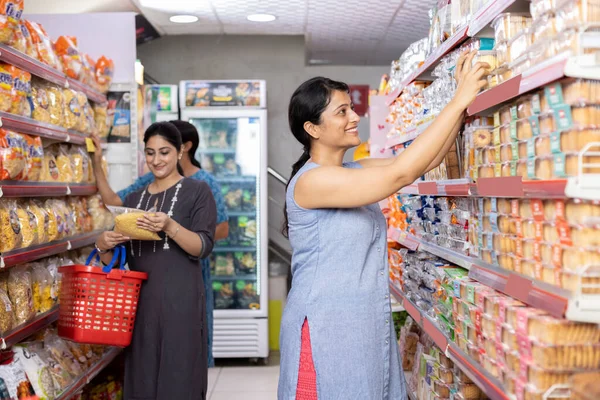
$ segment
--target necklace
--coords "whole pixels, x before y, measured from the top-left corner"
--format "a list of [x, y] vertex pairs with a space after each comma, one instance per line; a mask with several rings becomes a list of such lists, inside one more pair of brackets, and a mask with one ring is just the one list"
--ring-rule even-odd
[[[171, 201], [171, 205], [169, 210], [167, 214], [169, 218], [173, 216], [173, 210], [178, 200], [178, 195], [179, 191], [182, 186], [182, 179], [175, 185], [176, 189], [175, 193]], [[166, 197], [166, 193], [170, 190], [170, 188], [162, 192], [163, 194], [160, 206], [155, 212], [162, 212], [162, 211]], [[136, 207], [138, 210], [141, 207], [147, 191], [148, 191], [149, 185], [143, 191], [138, 203]], [[148, 211], [149, 207], [150, 201], [153, 195], [148, 192], [149, 195], [146, 201], [146, 205], [143, 211]], [[165, 235], [165, 242], [162, 250], [171, 250], [168, 242], [168, 235]], [[138, 256], [141, 257], [142, 251], [142, 241], [140, 240], [138, 244]], [[133, 245], [133, 241], [130, 241], [131, 249], [131, 255], [134, 256]], [[153, 246], [153, 253], [157, 252], [156, 251], [156, 241], [154, 241]]]

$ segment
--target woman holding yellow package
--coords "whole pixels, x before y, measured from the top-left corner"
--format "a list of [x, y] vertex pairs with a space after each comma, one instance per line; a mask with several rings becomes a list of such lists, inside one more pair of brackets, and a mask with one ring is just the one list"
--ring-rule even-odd
[[150, 126], [144, 136], [146, 162], [155, 180], [142, 189], [128, 195], [123, 206], [143, 211], [136, 220], [134, 227], [124, 227], [121, 231], [131, 232], [132, 236], [141, 230], [158, 235], [158, 240], [133, 240], [117, 232], [104, 232], [97, 241], [96, 246], [104, 263], [108, 264], [112, 257], [112, 249], [123, 242], [127, 248], [127, 262], [131, 270], [148, 273], [148, 279], [142, 286], [131, 346], [126, 350], [125, 399], [167, 399], [182, 398], [205, 399], [207, 388], [207, 345], [205, 293], [199, 260], [212, 252], [216, 222], [216, 204], [207, 183], [183, 177], [178, 163], [183, 151], [181, 135], [173, 123], [161, 122]]

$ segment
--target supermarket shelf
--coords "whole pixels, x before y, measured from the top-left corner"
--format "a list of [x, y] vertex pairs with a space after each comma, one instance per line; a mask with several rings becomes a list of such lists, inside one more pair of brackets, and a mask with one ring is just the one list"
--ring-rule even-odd
[[413, 393], [413, 392], [409, 390], [408, 383], [410, 380], [412, 376], [412, 372], [410, 371], [403, 371], [404, 376], [406, 384], [407, 393], [409, 400], [418, 400], [416, 393]]
[[469, 270], [469, 277], [498, 291], [504, 293], [533, 307], [541, 309], [558, 318], [564, 318], [575, 321], [600, 323], [600, 295], [584, 295], [572, 292], [508, 270], [486, 263], [481, 260], [461, 254], [450, 249], [426, 242], [412, 235], [394, 228], [390, 227], [388, 231], [388, 238], [397, 242], [414, 251], [426, 251], [450, 262]]
[[38, 136], [52, 140], [63, 142], [67, 142], [79, 145], [85, 144], [85, 136], [74, 131], [70, 131], [62, 127], [37, 121], [33, 119], [3, 112], [0, 112], [0, 126], [21, 133]]
[[214, 281], [239, 281], [237, 280], [246, 281], [256, 281], [258, 276], [254, 275], [247, 275], [227, 276], [223, 276], [211, 275], [211, 279]]
[[213, 253], [218, 252], [254, 252], [256, 251], [256, 247], [245, 247], [225, 246], [218, 246], [220, 247], [216, 247], [213, 249]]
[[414, 303], [405, 297], [399, 289], [390, 283], [390, 290], [392, 294], [398, 301], [402, 303], [416, 323], [432, 338], [435, 344], [449, 356], [451, 360], [477, 384], [485, 394], [493, 400], [509, 400], [511, 399], [502, 385], [497, 379], [493, 377], [479, 364], [473, 360], [466, 354], [441, 331], [429, 316], [416, 307]]
[[95, 194], [97, 190], [96, 186], [79, 184], [64, 184], [37, 182], [5, 181], [0, 181], [0, 197], [45, 197], [66, 196], [70, 195], [75, 196], [83, 196]]
[[94, 365], [91, 367], [81, 376], [58, 396], [55, 400], [66, 400], [70, 399], [81, 390], [106, 367], [123, 351], [119, 348], [112, 348]]
[[12, 48], [5, 45], [0, 45], [0, 60], [13, 65], [30, 73], [36, 76], [61, 86], [84, 92], [91, 101], [98, 103], [102, 103], [107, 101], [106, 96], [94, 89], [75, 80], [68, 78], [65, 74], [22, 53]]
[[386, 143], [386, 148], [391, 148], [407, 142], [415, 139], [424, 131], [430, 126], [433, 120], [424, 123], [416, 127], [411, 129], [404, 134], [399, 135], [389, 138]]
[[417, 182], [400, 190], [400, 194], [409, 194], [439, 196], [458, 196], [524, 198], [538, 198], [542, 199], [553, 198], [563, 198], [566, 196], [565, 191], [568, 180], [566, 179], [532, 181], [523, 181], [521, 177], [499, 177], [495, 178], [482, 178], [478, 179], [477, 183], [471, 183], [465, 179], [460, 179], [441, 181], [425, 181]]
[[2, 338], [1, 350], [3, 350], [23, 341], [25, 339], [44, 328], [52, 324], [58, 320], [59, 313], [58, 306], [49, 311], [36, 317], [31, 321], [17, 327], [6, 333]]
[[528, 92], [542, 87], [552, 82], [565, 77], [595, 79], [600, 79], [600, 66], [596, 63], [594, 54], [579, 56], [572, 56], [570, 52], [560, 54], [533, 67], [519, 75], [515, 76], [493, 88], [479, 94], [467, 111], [469, 115], [473, 115], [481, 113]]
[[386, 103], [388, 106], [392, 104], [406, 86], [432, 68], [439, 62], [439, 60], [464, 41], [467, 37], [468, 26], [461, 28], [452, 36], [430, 54], [421, 66], [404, 80], [402, 82], [399, 87], [386, 97]]
[[99, 232], [93, 232], [49, 243], [16, 250], [0, 254], [0, 268], [6, 268], [21, 264], [35, 261], [39, 259], [52, 256], [63, 252], [88, 246], [94, 244]]

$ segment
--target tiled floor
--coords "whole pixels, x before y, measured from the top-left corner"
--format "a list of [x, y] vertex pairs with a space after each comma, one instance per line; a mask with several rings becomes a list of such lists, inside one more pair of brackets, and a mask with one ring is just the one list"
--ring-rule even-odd
[[208, 380], [208, 400], [277, 400], [277, 388], [279, 376], [279, 361], [277, 356], [271, 356], [269, 365], [265, 366], [258, 366], [242, 361], [221, 361], [217, 360], [217, 367], [209, 369]]

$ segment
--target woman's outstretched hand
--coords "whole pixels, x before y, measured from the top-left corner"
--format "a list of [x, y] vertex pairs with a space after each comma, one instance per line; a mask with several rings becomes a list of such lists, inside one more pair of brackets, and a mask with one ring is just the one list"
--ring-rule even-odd
[[112, 231], [106, 231], [101, 234], [97, 240], [96, 245], [102, 252], [106, 251], [111, 250], [118, 245], [130, 240], [130, 238], [123, 235], [119, 233]]
[[456, 104], [462, 109], [467, 109], [473, 102], [480, 91], [487, 83], [487, 77], [490, 66], [486, 63], [478, 62], [472, 65], [472, 61], [478, 51], [474, 50], [475, 51], [462, 53], [457, 62], [455, 69], [455, 79], [457, 83], [457, 88], [454, 96], [452, 102]]

